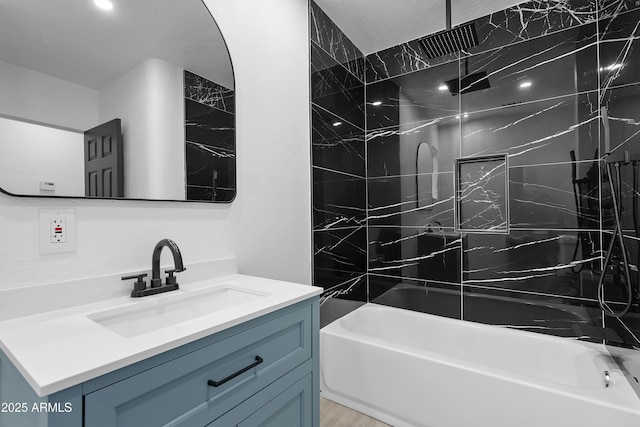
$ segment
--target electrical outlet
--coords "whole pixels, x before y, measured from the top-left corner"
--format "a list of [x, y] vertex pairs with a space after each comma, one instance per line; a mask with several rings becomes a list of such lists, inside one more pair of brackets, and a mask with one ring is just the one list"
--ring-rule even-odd
[[51, 220], [50, 229], [51, 243], [66, 243], [66, 218], [56, 218]]
[[41, 255], [50, 254], [76, 252], [75, 222], [75, 209], [39, 209], [39, 249]]

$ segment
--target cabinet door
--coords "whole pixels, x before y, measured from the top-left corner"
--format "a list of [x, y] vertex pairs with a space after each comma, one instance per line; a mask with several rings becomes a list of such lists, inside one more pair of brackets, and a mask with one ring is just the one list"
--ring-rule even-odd
[[311, 374], [308, 375], [275, 397], [239, 424], [238, 427], [309, 427], [312, 425], [312, 379]]
[[[197, 350], [86, 395], [85, 400], [85, 427], [140, 426], [190, 426], [201, 427], [221, 416], [302, 363], [311, 359], [311, 306], [307, 306]], [[209, 385], [210, 381], [219, 384]]]

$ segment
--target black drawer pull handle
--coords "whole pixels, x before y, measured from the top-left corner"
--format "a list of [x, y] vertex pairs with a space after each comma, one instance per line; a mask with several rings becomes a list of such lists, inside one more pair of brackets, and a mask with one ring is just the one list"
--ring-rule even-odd
[[208, 380], [207, 384], [210, 386], [216, 387], [220, 386], [236, 377], [260, 364], [264, 361], [260, 356], [255, 356], [255, 362], [238, 371], [223, 379], [219, 381]]

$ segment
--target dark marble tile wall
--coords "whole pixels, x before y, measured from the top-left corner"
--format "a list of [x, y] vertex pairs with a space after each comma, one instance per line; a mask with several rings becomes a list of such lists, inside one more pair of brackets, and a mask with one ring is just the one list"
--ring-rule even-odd
[[[610, 159], [619, 160], [624, 158], [624, 151], [631, 154], [640, 153], [639, 127], [640, 109], [636, 96], [640, 88], [640, 46], [638, 40], [640, 36], [640, 3], [628, 0], [600, 0], [601, 15], [605, 19], [599, 20], [600, 92], [600, 100], [601, 116], [609, 132], [603, 131], [601, 135], [603, 153], [611, 152]], [[622, 216], [622, 225], [625, 237], [625, 244], [631, 264], [640, 267], [640, 230], [637, 197], [640, 184], [637, 178], [637, 173], [640, 163], [621, 165], [619, 182], [614, 171], [614, 183], [620, 184]], [[627, 344], [637, 346], [640, 338], [640, 315], [636, 304], [640, 301], [640, 276], [632, 270], [634, 304], [628, 314], [618, 319], [605, 316], [605, 325], [619, 334]], [[611, 204], [610, 178], [604, 170], [601, 175], [602, 206], [601, 223], [603, 248], [607, 248], [612, 236], [610, 232], [615, 226], [613, 211]], [[605, 298], [615, 309], [620, 310], [627, 296], [626, 290], [614, 279], [613, 283], [605, 282]], [[617, 270], [607, 269], [614, 278]], [[640, 160], [640, 155], [631, 157]], [[611, 304], [619, 300], [619, 305]]]
[[[640, 318], [638, 284], [634, 278], [634, 306], [621, 320], [602, 315], [596, 299], [603, 258], [614, 225], [604, 159], [606, 153], [640, 152], [640, 79], [638, 41], [640, 34], [640, 10], [635, 1], [542, 0], [528, 2], [474, 21], [481, 44], [459, 54], [428, 60], [415, 40], [366, 57], [366, 167], [369, 300], [420, 311], [563, 336], [640, 347]], [[640, 264], [634, 212], [634, 194], [639, 195], [632, 164], [621, 168], [623, 226], [632, 265]], [[508, 158], [498, 168], [469, 166], [463, 188], [456, 187], [456, 160], [505, 154]], [[625, 298], [625, 291], [609, 273], [605, 282], [605, 297], [613, 307]], [[456, 211], [465, 218], [483, 219], [466, 223], [476, 232], [456, 231]], [[431, 150], [423, 159], [419, 157], [421, 143]], [[453, 80], [462, 93], [449, 89]], [[487, 228], [496, 227], [500, 233], [486, 233]], [[485, 86], [467, 84], [481, 80]]]
[[367, 288], [366, 167], [364, 57], [348, 38], [319, 7], [311, 2], [311, 93], [313, 194], [314, 284], [325, 289], [321, 299], [321, 316], [326, 321], [327, 315], [337, 311], [343, 313], [358, 306], [353, 304], [343, 305], [349, 301], [367, 302]]
[[352, 74], [360, 80], [364, 81], [365, 66], [364, 63], [364, 56], [360, 51], [334, 22], [327, 16], [325, 12], [321, 9], [312, 1], [310, 6], [311, 20], [311, 41], [327, 53]]
[[233, 200], [236, 194], [235, 115], [234, 91], [223, 87], [202, 77], [185, 70], [184, 74], [185, 118], [185, 150], [186, 196], [187, 200], [199, 200], [227, 202]]

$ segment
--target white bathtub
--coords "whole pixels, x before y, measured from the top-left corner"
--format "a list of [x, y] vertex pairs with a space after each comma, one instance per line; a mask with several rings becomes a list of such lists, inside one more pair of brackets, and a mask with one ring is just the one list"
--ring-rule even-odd
[[[462, 427], [510, 427], [514, 426], [551, 427], [594, 426], [640, 427], [640, 399], [603, 346], [539, 334], [462, 321], [373, 304], [367, 304], [320, 330], [321, 396], [395, 426]], [[610, 386], [605, 388], [604, 371], [609, 372]]]

